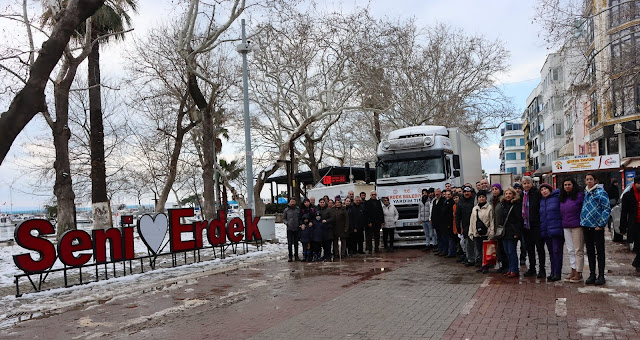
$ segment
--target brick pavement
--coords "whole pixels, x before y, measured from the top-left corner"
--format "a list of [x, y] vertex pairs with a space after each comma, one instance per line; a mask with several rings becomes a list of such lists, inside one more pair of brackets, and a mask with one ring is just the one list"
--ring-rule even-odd
[[[284, 257], [223, 271], [205, 271], [184, 277], [146, 284], [144, 289], [134, 285], [128, 290], [100, 300], [69, 306], [2, 330], [0, 338], [46, 338], [51, 339], [88, 338], [193, 339], [214, 337], [228, 339], [316, 339], [339, 338], [370, 339], [581, 339], [585, 338], [640, 339], [640, 278], [630, 265], [631, 255], [624, 245], [607, 242], [607, 285], [599, 287], [557, 282], [551, 283], [529, 278], [507, 279], [498, 274], [480, 275], [472, 268], [462, 266], [450, 260], [412, 249], [372, 256], [363, 256], [332, 263], [287, 263]], [[82, 294], [82, 289], [78, 289], [67, 294]]]

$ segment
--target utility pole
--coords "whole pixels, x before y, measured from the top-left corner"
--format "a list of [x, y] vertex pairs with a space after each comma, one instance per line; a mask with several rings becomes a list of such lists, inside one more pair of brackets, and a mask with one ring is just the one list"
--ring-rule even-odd
[[253, 194], [254, 196], [252, 162], [252, 153], [250, 133], [249, 105], [248, 86], [248, 77], [247, 54], [251, 51], [250, 44], [246, 41], [245, 24], [245, 19], [241, 19], [242, 31], [242, 43], [236, 46], [236, 51], [242, 54], [243, 62], [243, 74], [244, 110], [245, 138], [246, 161], [247, 190], [248, 194], [247, 201], [249, 208], [255, 210]]

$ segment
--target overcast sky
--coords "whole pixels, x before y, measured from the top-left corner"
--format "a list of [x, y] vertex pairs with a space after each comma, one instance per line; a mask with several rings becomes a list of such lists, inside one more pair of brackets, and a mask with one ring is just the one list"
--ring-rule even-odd
[[[464, 0], [371, 0], [369, 8], [375, 17], [406, 18], [415, 17], [419, 26], [427, 26], [442, 22], [470, 33], [480, 34], [490, 40], [500, 39], [510, 53], [510, 72], [500, 76], [501, 88], [512, 98], [519, 114], [526, 106], [526, 98], [539, 82], [540, 70], [549, 52], [540, 37], [540, 29], [534, 22], [534, 0], [496, 0], [486, 1]], [[12, 182], [12, 199], [14, 208], [40, 206], [51, 194], [40, 196], [31, 194], [24, 183], [28, 175], [17, 169], [16, 160], [24, 156], [20, 144], [28, 140], [30, 135], [27, 131], [19, 137], [5, 161], [0, 167], [0, 211], [4, 212], [9, 210], [10, 200], [9, 186]], [[170, 15], [173, 8], [172, 2], [167, 0], [139, 0], [139, 14], [133, 17], [134, 35], [144, 35], [147, 29]], [[488, 173], [499, 172], [498, 145], [500, 131], [496, 131], [484, 146], [483, 167]], [[120, 52], [124, 47], [119, 46], [110, 48], [102, 53], [103, 74], [107, 74], [111, 71], [122, 71]], [[317, 1], [327, 8], [348, 12], [357, 4], [361, 6], [363, 1], [339, 1], [325, 2]], [[28, 128], [34, 129], [35, 123], [31, 122]], [[6, 97], [0, 103], [6, 106]], [[6, 111], [6, 107], [0, 107], [0, 111]], [[9, 0], [0, 0], [1, 5]], [[7, 27], [0, 23], [0, 27]]]

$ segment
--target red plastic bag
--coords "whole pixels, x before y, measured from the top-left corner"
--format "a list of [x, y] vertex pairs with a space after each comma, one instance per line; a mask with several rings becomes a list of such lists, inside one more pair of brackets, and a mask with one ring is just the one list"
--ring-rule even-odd
[[495, 265], [496, 263], [496, 252], [497, 242], [494, 240], [486, 240], [484, 241], [483, 242], [483, 250], [482, 265], [484, 266], [491, 265]]

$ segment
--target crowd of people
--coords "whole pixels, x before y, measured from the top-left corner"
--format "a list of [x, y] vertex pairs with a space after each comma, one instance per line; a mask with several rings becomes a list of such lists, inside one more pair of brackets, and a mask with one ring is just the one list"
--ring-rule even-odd
[[[451, 258], [464, 265], [478, 267], [477, 272], [486, 273], [495, 266], [498, 272], [509, 278], [520, 278], [520, 266], [529, 266], [522, 276], [558, 281], [562, 280], [562, 266], [565, 248], [569, 257], [571, 272], [564, 278], [564, 282], [605, 285], [605, 229], [609, 222], [611, 207], [609, 196], [593, 174], [588, 173], [584, 176], [585, 188], [581, 189], [574, 179], [568, 178], [558, 182], [558, 189], [547, 183], [535, 186], [531, 177], [526, 176], [516, 179], [512, 186], [504, 188], [498, 182], [491, 185], [485, 178], [474, 185], [468, 183], [456, 188], [447, 183], [444, 188], [423, 188], [418, 210], [418, 220], [422, 224], [426, 240], [425, 251], [433, 251], [434, 255]], [[363, 254], [363, 245], [369, 254], [379, 251], [380, 231], [383, 231], [383, 246], [386, 251], [394, 251], [394, 229], [399, 217], [398, 211], [385, 196], [380, 200], [373, 190], [368, 201], [364, 192], [357, 196], [351, 191], [343, 202], [339, 195], [332, 199], [326, 196], [320, 199], [316, 207], [314, 197], [305, 198], [300, 206], [292, 199], [283, 214], [283, 221], [287, 227], [289, 261], [323, 261]], [[633, 186], [623, 194], [620, 225], [621, 232], [627, 233], [630, 242], [640, 237], [640, 177], [636, 177]], [[496, 264], [483, 264], [482, 259], [486, 241], [497, 245]], [[640, 249], [633, 249], [637, 254], [632, 264], [640, 272]], [[584, 251], [586, 247], [589, 275], [584, 279]], [[298, 243], [302, 244], [302, 258], [298, 257]], [[546, 253], [549, 257], [550, 268], [546, 268]], [[640, 248], [639, 242], [635, 242], [635, 247]]]

